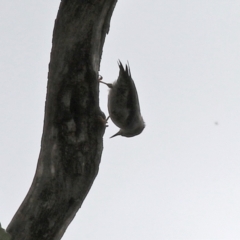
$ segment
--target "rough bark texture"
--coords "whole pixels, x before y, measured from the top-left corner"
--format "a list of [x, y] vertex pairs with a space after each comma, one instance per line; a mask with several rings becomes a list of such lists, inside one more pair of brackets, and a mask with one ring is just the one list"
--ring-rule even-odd
[[117, 0], [62, 0], [60, 6], [54, 29], [51, 56], [49, 67], [48, 81], [44, 125], [40, 153], [36, 173], [30, 189], [26, 197], [6, 230], [12, 235], [12, 240], [56, 240], [60, 239], [82, 204], [98, 172], [103, 146], [103, 136], [105, 128], [100, 116], [105, 117], [99, 107], [99, 92], [98, 73], [102, 50], [106, 34], [108, 32], [110, 19]]

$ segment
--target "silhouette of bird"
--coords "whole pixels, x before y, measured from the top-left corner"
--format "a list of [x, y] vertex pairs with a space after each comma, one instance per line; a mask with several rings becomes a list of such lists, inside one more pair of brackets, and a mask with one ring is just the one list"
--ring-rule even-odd
[[121, 62], [119, 60], [118, 64], [120, 69], [118, 78], [115, 82], [111, 84], [103, 82], [101, 77], [99, 80], [110, 88], [108, 99], [108, 107], [109, 115], [114, 124], [120, 128], [118, 132], [111, 137], [111, 138], [119, 135], [127, 137], [132, 137], [138, 135], [142, 132], [145, 127], [145, 124], [141, 114], [137, 90], [131, 75], [129, 64], [124, 68]]

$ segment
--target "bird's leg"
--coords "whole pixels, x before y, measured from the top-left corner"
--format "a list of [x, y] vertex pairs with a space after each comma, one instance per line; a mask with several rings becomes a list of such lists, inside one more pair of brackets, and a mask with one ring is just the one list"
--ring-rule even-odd
[[100, 81], [100, 83], [102, 83], [106, 85], [110, 88], [112, 88], [113, 87], [111, 83], [107, 83]]
[[100, 75], [99, 74], [99, 79], [98, 79], [100, 83], [102, 83], [106, 85], [110, 88], [112, 88], [114, 86], [110, 83], [106, 83], [102, 81], [100, 81], [104, 78]]

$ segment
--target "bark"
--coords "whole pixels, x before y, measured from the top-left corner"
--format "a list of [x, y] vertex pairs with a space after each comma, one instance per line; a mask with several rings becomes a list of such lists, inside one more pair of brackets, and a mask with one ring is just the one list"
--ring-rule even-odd
[[105, 124], [101, 121], [101, 117], [105, 118], [99, 107], [99, 92], [98, 71], [105, 37], [109, 30], [110, 19], [117, 0], [62, 0], [60, 6], [55, 24], [53, 35], [51, 57], [49, 67], [44, 125], [39, 158], [34, 180], [26, 197], [10, 223], [7, 230], [12, 236], [12, 240], [56, 240], [60, 239], [82, 204], [98, 172], [103, 146], [103, 136], [105, 129]]

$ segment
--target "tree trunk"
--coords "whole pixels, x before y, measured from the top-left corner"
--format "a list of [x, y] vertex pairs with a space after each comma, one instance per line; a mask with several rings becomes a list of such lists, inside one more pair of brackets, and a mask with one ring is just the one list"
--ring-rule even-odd
[[54, 28], [50, 63], [49, 68], [47, 92], [43, 133], [41, 143], [41, 148], [34, 180], [26, 197], [6, 230], [12, 235], [12, 240], [56, 240], [60, 239], [82, 204], [98, 172], [103, 146], [103, 136], [105, 129], [105, 125], [101, 119], [106, 117], [99, 108], [99, 92], [98, 71], [105, 37], [109, 30], [110, 20], [117, 0], [62, 0], [60, 6]]

